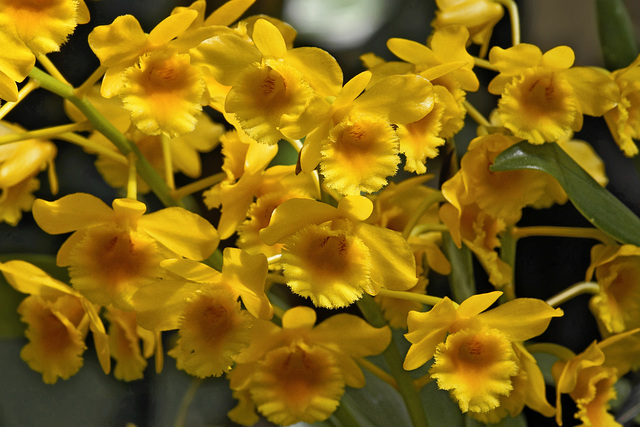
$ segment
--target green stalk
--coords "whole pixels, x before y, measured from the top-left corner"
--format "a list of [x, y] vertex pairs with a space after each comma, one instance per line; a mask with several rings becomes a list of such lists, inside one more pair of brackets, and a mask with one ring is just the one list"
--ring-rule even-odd
[[130, 153], [134, 154], [136, 158], [136, 167], [138, 174], [142, 177], [152, 190], [165, 206], [181, 206], [180, 202], [175, 200], [171, 195], [171, 191], [166, 183], [141, 153], [136, 145], [130, 141], [119, 131], [103, 116], [94, 107], [86, 98], [80, 98], [76, 97], [72, 86], [63, 83], [36, 67], [34, 67], [29, 74], [32, 79], [39, 83], [41, 87], [73, 103], [85, 116], [97, 131], [101, 133], [115, 145], [122, 154], [126, 156]]
[[475, 282], [473, 270], [473, 263], [470, 250], [463, 244], [459, 249], [448, 233], [442, 233], [443, 248], [451, 265], [451, 272], [449, 276], [449, 282], [453, 297], [456, 302], [460, 303], [471, 296], [475, 294]]
[[[421, 400], [412, 378], [408, 372], [403, 369], [403, 364], [402, 357], [397, 346], [392, 342], [383, 353], [383, 355], [389, 367], [390, 372], [397, 382], [399, 392], [403, 398], [412, 421], [415, 427], [429, 427]], [[388, 326], [379, 307], [375, 302], [372, 297], [366, 295], [357, 302], [358, 306], [368, 323], [375, 327], [381, 327]]]

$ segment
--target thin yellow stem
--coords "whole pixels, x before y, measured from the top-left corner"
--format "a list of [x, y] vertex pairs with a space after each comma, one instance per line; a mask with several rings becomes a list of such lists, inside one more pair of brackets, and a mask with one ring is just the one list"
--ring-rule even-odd
[[397, 382], [394, 377], [371, 362], [363, 357], [357, 357], [356, 359], [357, 363], [366, 369], [371, 373], [383, 381], [387, 383], [396, 389], [398, 388]]
[[130, 152], [127, 156], [129, 163], [128, 175], [127, 184], [127, 198], [137, 200], [137, 183], [136, 156], [134, 152]]
[[273, 304], [272, 305], [274, 311], [274, 315], [279, 318], [280, 318], [281, 320], [285, 313], [285, 310]]
[[57, 80], [67, 85], [71, 86], [70, 84], [57, 68], [50, 60], [45, 54], [41, 54], [37, 56], [38, 62], [44, 67], [47, 72]]
[[175, 190], [175, 183], [173, 169], [171, 146], [170, 147], [171, 142], [169, 138], [163, 135], [161, 138], [163, 155], [165, 172], [165, 179], [168, 186], [171, 191]]
[[483, 68], [494, 71], [499, 71], [496, 67], [487, 60], [482, 58], [474, 57], [474, 61], [475, 65], [480, 67]]
[[57, 194], [59, 190], [59, 184], [55, 167], [55, 163], [53, 159], [48, 162], [47, 173], [50, 190], [53, 195]]
[[156, 338], [155, 365], [155, 369], [158, 374], [162, 372], [164, 361], [164, 355], [163, 351], [161, 331], [156, 331]]
[[433, 380], [433, 379], [430, 374], [427, 374], [423, 376], [415, 380], [414, 379], [414, 384], [417, 390], [420, 390], [426, 385]]
[[177, 200], [179, 200], [186, 196], [208, 188], [224, 180], [226, 176], [225, 172], [221, 172], [199, 180], [198, 180], [172, 191], [172, 196]]
[[411, 235], [413, 230], [418, 222], [427, 211], [435, 204], [441, 202], [445, 200], [441, 192], [434, 192], [425, 198], [418, 208], [413, 212], [411, 216], [404, 229], [402, 234], [405, 239]]
[[444, 224], [438, 223], [426, 223], [424, 224], [419, 224], [412, 229], [410, 236], [419, 236], [431, 232], [447, 232], [449, 231], [448, 227]]
[[579, 295], [586, 294], [591, 294], [596, 295], [600, 292], [600, 288], [598, 284], [594, 282], [579, 282], [569, 287], [557, 294], [550, 298], [546, 301], [549, 305], [555, 308], [566, 302], [571, 299]]
[[[405, 300], [413, 301], [428, 305], [433, 306], [442, 301], [444, 299], [442, 298], [428, 295], [424, 295], [411, 292], [395, 291], [381, 288], [377, 294], [381, 296]], [[457, 309], [458, 303], [453, 302], [454, 305]]]
[[469, 101], [465, 100], [463, 103], [468, 115], [477, 123], [482, 126], [488, 127], [492, 125]]
[[0, 145], [31, 139], [48, 139], [55, 138], [67, 132], [79, 131], [91, 129], [90, 123], [86, 121], [83, 122], [67, 124], [29, 131], [8, 134], [0, 136]]
[[267, 276], [267, 280], [271, 281], [272, 282], [282, 284], [286, 284], [287, 282], [285, 278], [281, 275], [280, 274], [268, 273]]
[[190, 385], [186, 392], [181, 401], [179, 410], [176, 419], [175, 423], [175, 427], [185, 427], [189, 409], [194, 399], [198, 389], [203, 381], [201, 378], [193, 378]]
[[123, 165], [128, 165], [128, 161], [125, 156], [91, 140], [74, 133], [69, 132], [59, 135], [57, 138], [80, 146], [98, 154], [109, 158]]
[[107, 68], [103, 66], [99, 66], [79, 87], [74, 90], [74, 93], [76, 97], [80, 98], [84, 97], [87, 92], [92, 88], [95, 83], [103, 77]]
[[512, 37], [512, 42], [513, 46], [520, 44], [520, 21], [518, 8], [516, 2], [513, 0], [494, 0], [498, 3], [502, 3], [508, 10], [510, 16]]
[[538, 236], [561, 237], [586, 238], [598, 240], [606, 244], [610, 244], [615, 243], [614, 240], [598, 229], [589, 227], [570, 227], [548, 226], [531, 226], [527, 227], [513, 227], [512, 232], [513, 237], [517, 239], [525, 237]]
[[0, 120], [4, 118], [8, 113], [24, 99], [27, 95], [40, 86], [38, 82], [30, 78], [25, 84], [18, 92], [18, 96], [16, 102], [6, 102], [0, 109]]

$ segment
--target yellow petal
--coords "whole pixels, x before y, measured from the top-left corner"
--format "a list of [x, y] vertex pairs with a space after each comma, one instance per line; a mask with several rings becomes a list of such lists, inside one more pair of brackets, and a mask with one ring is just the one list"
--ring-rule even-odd
[[575, 91], [575, 95], [579, 101], [582, 112], [589, 115], [596, 116], [600, 116], [611, 109], [615, 107], [619, 98], [619, 89], [613, 80], [605, 73], [596, 69], [584, 67], [575, 67], [563, 72], [564, 74]]
[[286, 329], [310, 329], [314, 326], [316, 319], [316, 313], [312, 308], [308, 307], [299, 306], [290, 309], [286, 311], [282, 318], [282, 327]]
[[217, 231], [208, 221], [196, 214], [179, 207], [171, 207], [143, 216], [138, 222], [139, 228], [165, 246], [180, 255], [193, 260], [204, 260], [218, 247], [219, 239]]
[[197, 10], [185, 10], [184, 12], [173, 14], [161, 21], [148, 35], [148, 41], [154, 45], [162, 45], [170, 41], [184, 32], [198, 16]]
[[34, 203], [32, 210], [34, 218], [40, 227], [46, 232], [50, 234], [61, 234], [110, 221], [113, 217], [113, 211], [103, 202], [95, 196], [85, 193], [75, 193], [62, 197], [56, 201], [50, 202], [38, 198]]
[[433, 85], [424, 78], [417, 75], [403, 75], [401, 76], [391, 76], [381, 79], [355, 100], [357, 107], [371, 114], [375, 114], [388, 118], [391, 123], [402, 124], [413, 122], [419, 120], [431, 111], [434, 105]]
[[5, 74], [10, 79], [15, 82], [19, 82], [23, 80], [34, 66], [35, 62], [35, 57], [33, 54], [16, 34], [8, 28], [0, 25], [0, 44], [3, 48], [0, 54], [0, 71]]
[[135, 17], [131, 15], [124, 15], [116, 18], [112, 24], [95, 27], [88, 37], [89, 46], [100, 60], [101, 65], [109, 67], [125, 61], [132, 62], [139, 56], [147, 42], [147, 38], [139, 23]]
[[338, 352], [343, 352], [352, 357], [361, 357], [378, 354], [385, 350], [391, 340], [391, 330], [387, 327], [379, 328], [375, 328], [362, 319], [356, 316], [348, 314], [338, 314], [328, 318], [315, 327], [312, 331], [313, 340]]
[[321, 49], [313, 47], [302, 47], [290, 50], [287, 54], [286, 61], [298, 70], [304, 77], [319, 96], [323, 97], [336, 96], [342, 87], [343, 78], [343, 74], [341, 69], [335, 58], [325, 51]]
[[432, 65], [439, 62], [433, 51], [423, 44], [410, 40], [398, 38], [392, 38], [387, 41], [387, 46], [391, 52], [399, 58], [407, 62], [414, 64], [428, 64]]
[[23, 293], [35, 295], [39, 295], [45, 298], [61, 294], [59, 293], [79, 296], [72, 288], [61, 282], [53, 278], [39, 268], [27, 262], [19, 260], [15, 260], [4, 263], [0, 263], [0, 270], [4, 275], [8, 283], [16, 290]]
[[179, 276], [190, 281], [202, 283], [218, 283], [221, 279], [221, 273], [205, 264], [187, 259], [166, 259], [161, 262], [162, 267]]
[[547, 327], [553, 317], [559, 317], [563, 315], [563, 311], [558, 308], [555, 309], [542, 300], [527, 298], [518, 298], [479, 315], [480, 319], [491, 327], [498, 329], [507, 334], [512, 341], [524, 341], [541, 334]]
[[206, 19], [204, 23], [206, 25], [216, 25], [229, 26], [241, 16], [256, 0], [229, 0], [211, 13]]
[[273, 308], [265, 293], [265, 286], [268, 269], [268, 265], [266, 257], [262, 254], [251, 255], [237, 248], [225, 248], [223, 255], [222, 281], [240, 295], [243, 303], [249, 312], [255, 317], [267, 320], [273, 316]]
[[548, 68], [556, 70], [562, 70], [570, 68], [573, 64], [575, 59], [575, 55], [573, 51], [570, 47], [566, 46], [558, 46], [544, 53], [542, 57], [542, 65]]
[[335, 109], [351, 104], [365, 89], [371, 80], [373, 74], [369, 71], [364, 71], [355, 76], [346, 83], [337, 96], [332, 105]]
[[291, 199], [286, 201], [277, 207], [272, 214], [269, 226], [260, 231], [260, 237], [265, 244], [272, 245], [279, 242], [285, 237], [293, 234], [306, 225], [311, 224], [320, 224], [336, 217], [337, 213], [337, 209], [325, 203], [309, 199]]
[[264, 57], [284, 58], [287, 53], [286, 45], [282, 35], [275, 25], [272, 24], [266, 20], [260, 19], [254, 24], [253, 39], [254, 43]]
[[214, 77], [219, 83], [229, 86], [233, 85], [234, 81], [246, 71], [248, 66], [261, 60], [261, 53], [257, 48], [240, 37], [234, 34], [221, 34], [205, 41], [197, 47], [197, 51], [202, 57], [202, 61], [212, 72]]
[[355, 195], [357, 196], [347, 196], [341, 199], [338, 203], [337, 211], [337, 215], [354, 221], [364, 221], [370, 216], [373, 211], [373, 202], [369, 199], [363, 196]]
[[171, 330], [178, 329], [182, 313], [185, 305], [187, 301], [196, 291], [202, 287], [201, 283], [190, 282], [186, 282], [182, 279], [173, 280], [164, 278], [141, 288], [133, 295], [133, 306], [137, 315], [137, 321], [143, 328], [156, 331]]

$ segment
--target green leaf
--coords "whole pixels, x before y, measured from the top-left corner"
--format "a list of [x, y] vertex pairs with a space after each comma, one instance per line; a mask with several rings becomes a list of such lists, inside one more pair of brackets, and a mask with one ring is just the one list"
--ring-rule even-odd
[[623, 68], [629, 65], [638, 55], [638, 47], [636, 43], [631, 20], [629, 15], [625, 7], [623, 0], [595, 0], [596, 12], [600, 42], [605, 65], [609, 70], [613, 70]]
[[509, 148], [496, 157], [495, 161], [490, 169], [495, 172], [519, 169], [531, 169], [543, 171], [553, 176], [563, 188], [574, 205], [588, 221], [603, 232], [619, 242], [640, 246], [640, 218], [608, 191], [601, 186], [554, 142], [540, 145], [533, 145], [523, 141]]

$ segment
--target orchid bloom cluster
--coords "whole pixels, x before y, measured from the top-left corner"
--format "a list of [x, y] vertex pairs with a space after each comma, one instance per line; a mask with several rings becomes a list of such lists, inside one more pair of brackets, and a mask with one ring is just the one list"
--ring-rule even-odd
[[[617, 383], [640, 365], [640, 221], [604, 188], [608, 182], [603, 163], [588, 142], [574, 139], [586, 116], [599, 117], [624, 155], [635, 157], [640, 136], [640, 57], [619, 70], [575, 66], [573, 49], [562, 45], [543, 52], [534, 44], [520, 43], [516, 3], [509, 0], [437, 0], [432, 34], [426, 43], [393, 37], [386, 42], [392, 61], [367, 52], [361, 57], [364, 70], [345, 82], [341, 66], [328, 52], [316, 47], [295, 47], [296, 32], [289, 24], [268, 16], [243, 16], [255, 0], [230, 0], [208, 15], [205, 0], [177, 8], [146, 34], [135, 16], [125, 15], [92, 29], [87, 42], [101, 65], [81, 86], [72, 87], [45, 54], [60, 50], [77, 25], [91, 23], [85, 0], [0, 1], [0, 120], [38, 87], [62, 97], [69, 124], [30, 131], [7, 121], [0, 122], [0, 221], [15, 227], [26, 212], [47, 234], [68, 236], [55, 255], [56, 273], [25, 256], [0, 262], [0, 271], [10, 286], [27, 295], [16, 310], [27, 327], [21, 357], [49, 385], [70, 378], [82, 368], [84, 352], [92, 345], [104, 372], [126, 382], [144, 378], [151, 360], [159, 374], [167, 354], [179, 369], [197, 378], [224, 377], [238, 405], [227, 413], [232, 421], [251, 426], [263, 418], [282, 426], [351, 416], [343, 398], [351, 388], [367, 388], [368, 377], [386, 382], [405, 402], [405, 411], [415, 426], [434, 425], [436, 407], [420, 393], [430, 382], [459, 408], [458, 414], [490, 425], [521, 416], [524, 406], [562, 425], [562, 394], [575, 401], [575, 417], [586, 426], [620, 426], [611, 411]], [[517, 239], [542, 235], [596, 239], [584, 280], [547, 300], [521, 296], [514, 270]], [[74, 143], [95, 157], [95, 168], [123, 196], [106, 202], [89, 193], [66, 193], [58, 184], [55, 166], [58, 145]], [[562, 303], [582, 293], [593, 294], [589, 304], [601, 335], [580, 352], [538, 339], [548, 327], [563, 328]], [[543, 209], [571, 201], [595, 227], [519, 227], [524, 208]], [[500, 99], [487, 119], [468, 102], [466, 94], [480, 90], [477, 66], [495, 73], [486, 90]], [[513, 46], [490, 46], [493, 27], [506, 16], [513, 22]], [[222, 157], [221, 171], [206, 177], [200, 154], [217, 150]], [[477, 122], [477, 135], [459, 152], [466, 117]], [[475, 292], [472, 256], [487, 279], [488, 292]], [[39, 199], [40, 173], [46, 169], [51, 194], [65, 194], [52, 200]], [[446, 292], [432, 292], [429, 285], [435, 276], [448, 283]], [[442, 157], [439, 183], [430, 173], [435, 158]], [[184, 174], [191, 182], [177, 189], [174, 174]], [[165, 206], [154, 211], [146, 201], [154, 196]], [[540, 355], [553, 358], [554, 366], [539, 364]], [[297, 155], [291, 160], [281, 155], [292, 146]], [[547, 388], [555, 390], [555, 401], [548, 401]]]

